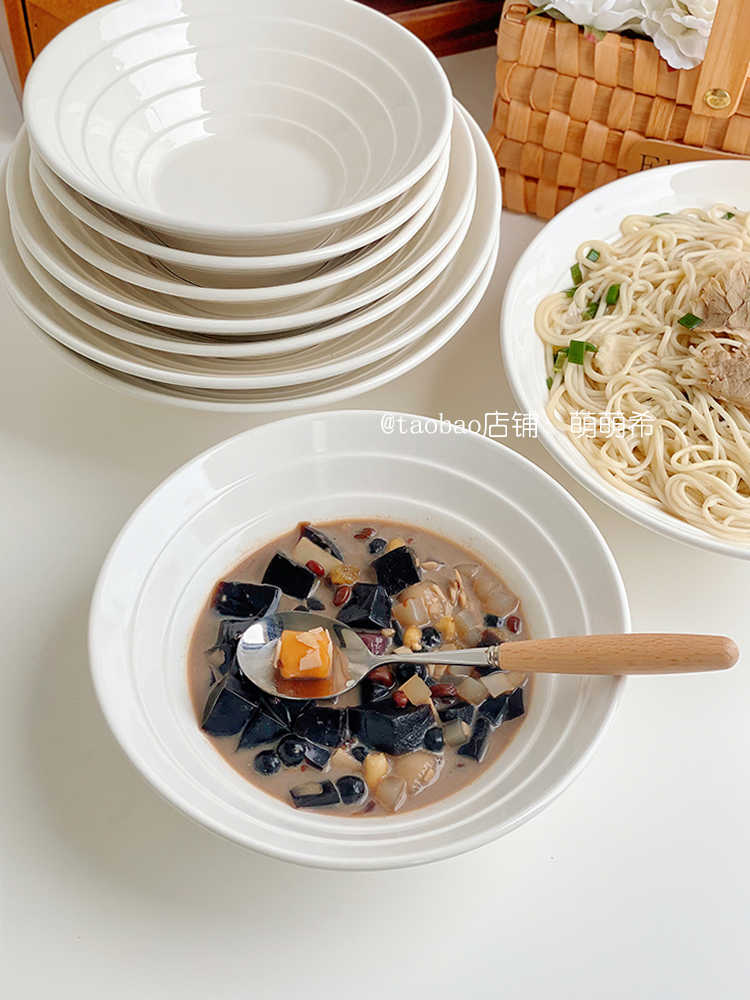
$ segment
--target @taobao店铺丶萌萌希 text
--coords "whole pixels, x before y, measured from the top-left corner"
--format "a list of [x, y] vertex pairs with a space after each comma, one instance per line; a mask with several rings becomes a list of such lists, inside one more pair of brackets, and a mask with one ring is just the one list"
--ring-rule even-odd
[[[538, 414], [530, 413], [493, 411], [485, 413], [481, 419], [474, 418], [468, 421], [446, 419], [442, 413], [437, 417], [426, 417], [387, 413], [381, 416], [381, 430], [387, 434], [405, 434], [428, 435], [475, 433], [494, 439], [502, 439], [510, 437], [536, 438], [538, 433]], [[654, 416], [647, 412], [627, 416], [617, 411], [608, 411], [597, 414], [586, 411], [571, 411], [569, 429], [573, 435], [581, 438], [608, 437], [625, 437], [634, 433], [649, 437], [653, 431]]]

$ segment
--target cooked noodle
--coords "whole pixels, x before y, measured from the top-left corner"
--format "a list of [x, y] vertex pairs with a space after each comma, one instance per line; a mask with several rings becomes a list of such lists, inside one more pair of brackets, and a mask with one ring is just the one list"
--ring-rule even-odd
[[[548, 370], [552, 376], [548, 414], [555, 425], [564, 430], [594, 468], [612, 486], [672, 514], [729, 542], [750, 542], [750, 411], [714, 398], [702, 383], [701, 350], [710, 344], [738, 345], [738, 335], [686, 329], [677, 322], [691, 311], [709, 276], [722, 275], [742, 259], [750, 260], [749, 216], [723, 204], [707, 210], [691, 209], [666, 217], [628, 216], [621, 225], [622, 236], [611, 244], [594, 240], [581, 245], [576, 255], [584, 278], [571, 300], [564, 291], [547, 296], [536, 309], [536, 330], [547, 345]], [[598, 353], [586, 353], [582, 365], [566, 361], [561, 371], [553, 372], [554, 349], [568, 346], [571, 340], [584, 340], [598, 346]], [[624, 415], [631, 425], [622, 436], [610, 435], [599, 419], [599, 414]], [[576, 434], [581, 412], [596, 416], [594, 436]], [[609, 287], [620, 284], [618, 301], [609, 307], [604, 304]], [[592, 320], [582, 315], [592, 301], [602, 300]], [[600, 253], [593, 263], [586, 256], [592, 249]], [[640, 417], [643, 428], [631, 429]], [[721, 218], [728, 212], [736, 213], [732, 219]]]

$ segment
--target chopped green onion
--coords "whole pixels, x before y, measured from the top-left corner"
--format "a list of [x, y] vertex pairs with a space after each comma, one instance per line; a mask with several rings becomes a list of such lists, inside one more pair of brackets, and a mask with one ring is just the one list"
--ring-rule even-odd
[[582, 317], [585, 319], [593, 319], [596, 315], [598, 310], [599, 304], [599, 300], [592, 300], [586, 308], [582, 313]]
[[573, 281], [576, 286], [581, 284], [583, 280], [582, 273], [580, 267], [580, 265], [576, 262], [570, 269]]
[[601, 254], [596, 250], [592, 248], [587, 255], [587, 260], [593, 262], [597, 262]]
[[678, 320], [678, 324], [690, 330], [694, 329], [703, 323], [703, 319], [700, 318], [689, 312]]
[[596, 346], [588, 342], [575, 340], [571, 340], [568, 349], [568, 361], [575, 364], [583, 365], [586, 352], [597, 352]]
[[572, 287], [565, 290], [565, 293], [568, 298], [573, 298], [577, 289], [574, 287]]
[[570, 342], [568, 356], [569, 362], [580, 365], [582, 365], [584, 360], [585, 352], [584, 342], [575, 340]]
[[615, 305], [619, 299], [621, 284], [614, 284], [609, 287], [606, 294], [606, 305]]
[[552, 386], [553, 382], [553, 378], [551, 376], [546, 379], [546, 383], [548, 390], [550, 390]]
[[723, 220], [727, 220], [727, 221], [732, 219], [735, 217], [735, 213], [731, 212], [727, 212], [721, 217]]
[[561, 371], [565, 360], [568, 355], [568, 348], [562, 348], [554, 352], [553, 363], [553, 372]]
[[672, 214], [668, 212], [661, 212], [663, 213], [658, 213], [655, 217], [657, 218], [666, 217]]

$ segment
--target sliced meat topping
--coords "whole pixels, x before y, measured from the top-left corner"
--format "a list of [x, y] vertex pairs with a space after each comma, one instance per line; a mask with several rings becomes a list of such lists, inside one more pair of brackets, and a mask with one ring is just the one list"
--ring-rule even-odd
[[693, 310], [694, 314], [702, 319], [701, 331], [742, 331], [750, 341], [750, 259], [743, 258], [718, 278], [714, 277], [710, 278], [700, 295]]
[[639, 346], [639, 336], [625, 333], [606, 333], [601, 338], [597, 338], [597, 351], [593, 356], [592, 366], [605, 376], [614, 375], [622, 371], [631, 353]]
[[703, 350], [701, 354], [705, 369], [704, 381], [709, 393], [718, 399], [750, 410], [750, 352], [744, 345], [731, 348], [716, 344], [712, 344]]

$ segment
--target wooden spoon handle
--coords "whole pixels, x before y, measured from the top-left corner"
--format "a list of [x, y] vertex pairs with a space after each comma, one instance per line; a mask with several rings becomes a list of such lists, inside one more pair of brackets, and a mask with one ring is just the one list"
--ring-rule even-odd
[[596, 674], [600, 675], [677, 673], [727, 669], [735, 664], [739, 656], [739, 649], [733, 640], [725, 636], [659, 633], [641, 634], [588, 635], [504, 643], [499, 648], [499, 665], [504, 670], [576, 674]]

